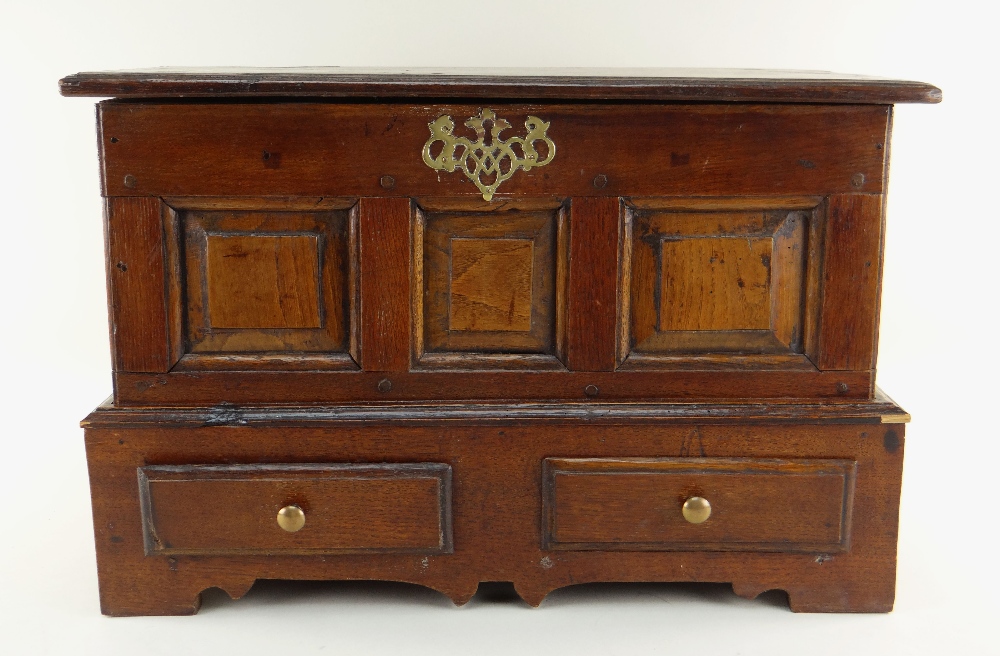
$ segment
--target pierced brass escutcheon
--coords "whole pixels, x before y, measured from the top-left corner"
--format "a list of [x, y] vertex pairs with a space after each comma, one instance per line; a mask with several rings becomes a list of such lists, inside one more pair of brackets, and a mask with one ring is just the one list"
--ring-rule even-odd
[[[492, 109], [481, 109], [479, 116], [468, 119], [464, 124], [476, 132], [476, 141], [454, 135], [455, 121], [448, 115], [443, 115], [428, 124], [431, 135], [422, 149], [423, 160], [430, 168], [441, 171], [453, 172], [458, 168], [479, 188], [485, 201], [490, 201], [500, 184], [511, 177], [519, 169], [526, 171], [549, 164], [555, 156], [555, 144], [546, 134], [550, 124], [534, 116], [528, 116], [525, 125], [527, 132], [525, 137], [512, 137], [502, 141], [499, 133], [511, 127], [508, 121], [497, 117]], [[546, 145], [546, 152], [541, 158], [534, 145], [540, 141]], [[431, 149], [438, 142], [443, 143], [441, 151], [436, 157], [431, 154]], [[487, 123], [491, 124], [487, 143]], [[521, 151], [519, 155], [515, 150], [515, 146]]]

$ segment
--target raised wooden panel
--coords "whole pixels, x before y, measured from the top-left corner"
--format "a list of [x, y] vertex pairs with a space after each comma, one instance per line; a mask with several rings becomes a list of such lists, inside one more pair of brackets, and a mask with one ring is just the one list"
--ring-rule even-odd
[[560, 367], [558, 341], [563, 315], [559, 308], [565, 301], [566, 240], [559, 238], [566, 222], [560, 205], [549, 202], [547, 207], [485, 211], [473, 202], [468, 209], [420, 209], [417, 213], [414, 242], [414, 268], [415, 359], [420, 366], [460, 368]]
[[[843, 552], [849, 548], [856, 463], [849, 460], [795, 460], [687, 457], [683, 458], [546, 458], [544, 465], [544, 548], [575, 550], [707, 550], [718, 551]], [[712, 513], [704, 523], [692, 524], [683, 519], [682, 506], [687, 498], [695, 496], [709, 500]]]
[[659, 243], [660, 274], [659, 331], [688, 331], [765, 330], [770, 328], [770, 290], [772, 239], [768, 238], [708, 238], [664, 240]]
[[304, 211], [283, 211], [272, 203], [268, 210], [191, 209], [179, 200], [168, 218], [170, 261], [176, 262], [169, 288], [179, 311], [175, 312], [186, 351], [179, 368], [228, 369], [238, 368], [323, 369], [357, 368], [348, 354], [351, 330], [357, 329], [351, 319], [351, 214], [348, 210]]
[[254, 235], [236, 236], [208, 235], [206, 253], [206, 277], [209, 325], [213, 328], [321, 328], [321, 287], [319, 278], [320, 248], [318, 235]]
[[814, 295], [809, 296], [815, 274], [810, 265], [810, 241], [821, 238], [816, 226], [821, 220], [817, 199], [802, 199], [781, 209], [744, 209], [720, 202], [716, 208], [704, 203], [683, 204], [634, 207], [627, 216], [623, 254], [622, 330], [619, 356], [626, 366], [682, 366], [686, 359], [714, 356], [716, 366], [730, 356], [734, 364], [751, 356], [771, 365], [813, 367], [802, 354], [806, 330], [817, 310]]
[[533, 241], [526, 239], [466, 239], [456, 238], [451, 240], [451, 255], [449, 325], [449, 331], [531, 332], [533, 255]]

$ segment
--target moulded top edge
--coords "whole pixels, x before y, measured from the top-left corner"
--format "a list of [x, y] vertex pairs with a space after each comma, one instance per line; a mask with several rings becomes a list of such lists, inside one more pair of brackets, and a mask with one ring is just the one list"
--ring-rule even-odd
[[907, 423], [910, 416], [880, 389], [876, 388], [874, 398], [867, 401], [831, 403], [804, 402], [796, 403], [595, 403], [428, 403], [289, 406], [145, 407], [141, 406], [117, 407], [110, 398], [80, 423], [84, 427], [124, 424], [170, 423], [201, 426], [290, 424], [304, 425], [328, 422], [374, 421], [395, 422], [474, 422], [544, 421], [601, 423], [687, 421], [711, 422], [754, 421], [802, 423]]
[[124, 98], [295, 97], [336, 99], [377, 98], [386, 99], [455, 98], [575, 100], [580, 101], [657, 101], [847, 103], [878, 104], [941, 102], [941, 90], [926, 83], [815, 71], [748, 69], [621, 68], [526, 68], [516, 69], [434, 68], [367, 68], [319, 67], [311, 68], [175, 68], [77, 73], [59, 81], [61, 95]]

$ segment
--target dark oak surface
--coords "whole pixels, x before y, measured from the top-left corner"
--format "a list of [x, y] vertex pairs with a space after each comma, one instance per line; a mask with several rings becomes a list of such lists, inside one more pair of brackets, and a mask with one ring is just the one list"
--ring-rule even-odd
[[[512, 125], [501, 137], [524, 134], [526, 117], [534, 115], [551, 124], [548, 133], [557, 145], [555, 158], [544, 167], [518, 172], [499, 186], [493, 205], [520, 199], [583, 196], [615, 197], [812, 195], [883, 192], [890, 107], [882, 105], [664, 104], [526, 104], [492, 103], [488, 106]], [[181, 103], [105, 101], [100, 104], [103, 190], [109, 196], [402, 197], [482, 198], [481, 192], [464, 175], [433, 170], [422, 161], [421, 152], [430, 134], [428, 124], [444, 114], [454, 118], [456, 134], [472, 135], [462, 123], [480, 112], [480, 105], [448, 103], [421, 104], [282, 102], [217, 103], [192, 100]]]
[[159, 69], [78, 73], [59, 80], [62, 95], [131, 98], [200, 97], [422, 98], [470, 98], [515, 99], [687, 101], [720, 102], [800, 102], [888, 104], [909, 102], [932, 103], [941, 102], [941, 90], [924, 83], [826, 72], [740, 69], [614, 68], [505, 69], [413, 68], [393, 69], [322, 67], [314, 68], [256, 69], [229, 68]]
[[167, 371], [180, 355], [170, 351], [165, 282], [167, 274], [161, 224], [163, 209], [158, 198], [131, 198], [107, 199], [105, 210], [106, 265], [108, 291], [110, 332], [115, 370], [140, 371]]
[[[141, 466], [138, 475], [144, 522], [146, 555], [334, 554], [347, 553], [448, 553], [452, 550], [451, 519], [451, 468], [444, 464], [422, 463], [414, 464], [318, 464]], [[305, 513], [305, 525], [294, 533], [283, 530], [275, 520], [280, 509], [293, 504]], [[210, 521], [191, 521], [199, 516]]]
[[485, 403], [389, 403], [358, 405], [338, 405], [273, 406], [222, 404], [188, 407], [122, 407], [114, 404], [111, 397], [81, 422], [82, 427], [142, 425], [164, 421], [177, 426], [303, 426], [336, 420], [340, 422], [391, 421], [395, 423], [515, 423], [524, 421], [547, 422], [571, 420], [592, 423], [638, 422], [643, 423], [671, 420], [676, 422], [751, 423], [908, 423], [910, 416], [880, 389], [876, 388], [874, 400], [838, 403], [806, 402], [776, 404], [758, 403], [665, 403], [653, 404], [631, 403]]
[[882, 265], [883, 224], [881, 209], [883, 199], [870, 195], [830, 196], [826, 230], [820, 318], [816, 364], [822, 369], [852, 369], [874, 367]]
[[[370, 412], [366, 420], [319, 413], [313, 421], [291, 426], [281, 424], [282, 411], [259, 412], [253, 422], [179, 424], [177, 410], [103, 408], [94, 413], [87, 427], [87, 448], [93, 497], [102, 611], [114, 615], [195, 613], [201, 591], [214, 585], [239, 598], [258, 579], [369, 579], [413, 582], [439, 590], [461, 605], [470, 599], [481, 581], [511, 581], [525, 601], [537, 606], [550, 590], [573, 584], [600, 581], [731, 581], [737, 594], [751, 598], [770, 589], [787, 590], [793, 611], [885, 612], [891, 609], [894, 595], [897, 511], [903, 454], [903, 424], [882, 424], [875, 418], [886, 404], [854, 410], [872, 417], [867, 421], [850, 420], [813, 407], [814, 418], [784, 423], [766, 420], [767, 414], [784, 412], [761, 404], [751, 410], [762, 423], [711, 419], [716, 407], [704, 406], [691, 416], [634, 421], [627, 407], [599, 424], [580, 420], [576, 408], [547, 409], [548, 418], [510, 417], [483, 408], [473, 417], [455, 421], [426, 408], [420, 422], [397, 411], [395, 418], [377, 418], [377, 410], [345, 409], [347, 413]], [[136, 469], [140, 467], [196, 464], [257, 467], [284, 463], [441, 463], [453, 467], [454, 552], [441, 555], [377, 553], [334, 555], [145, 555]], [[769, 553], [700, 549], [586, 550], [546, 549], [542, 539], [543, 460], [550, 457], [612, 459], [635, 458], [686, 458], [694, 470], [710, 464], [701, 459], [839, 460], [857, 463], [849, 550], [783, 551]], [[753, 526], [755, 510], [743, 508], [737, 525]], [[806, 499], [805, 507], [830, 509], [829, 501]], [[779, 505], [788, 501], [763, 493], [762, 503]], [[828, 499], [829, 490], [806, 487], [806, 492]], [[656, 495], [636, 501], [659, 507]], [[187, 523], [203, 523], [211, 519], [195, 515]], [[271, 506], [258, 510], [273, 522]], [[715, 477], [718, 486], [731, 479]], [[190, 413], [205, 416], [205, 408]]]
[[[190, 403], [322, 403], [441, 400], [578, 400], [826, 399], [844, 401], [868, 398], [872, 392], [882, 229], [882, 195], [854, 193], [824, 197], [800, 196], [680, 198], [524, 198], [487, 203], [480, 198], [340, 198], [172, 197], [159, 200], [130, 197], [108, 199], [111, 312], [116, 354], [116, 400], [123, 405], [182, 405]], [[230, 303], [248, 316], [269, 317], [270, 328], [213, 328], [198, 300], [204, 232], [191, 244], [182, 236], [203, 223], [217, 236], [239, 235], [241, 245], [270, 234], [326, 236], [324, 264], [303, 268], [290, 259], [236, 257], [239, 274], [215, 273], [232, 282]], [[666, 275], [667, 267], [653, 264], [659, 252], [701, 240], [711, 244], [668, 273], [673, 285], [684, 290], [671, 313], [708, 311], [706, 323], [680, 324], [681, 332], [655, 317], [655, 305], [674, 304], [654, 279]], [[322, 302], [327, 329], [301, 329], [296, 299], [246, 292], [281, 279], [299, 279], [298, 288]], [[642, 236], [630, 227], [650, 213], [657, 218], [656, 235]], [[531, 297], [529, 325], [496, 323], [514, 315]], [[774, 245], [749, 256], [744, 245], [754, 235]], [[761, 226], [769, 222], [798, 228], [792, 240]], [[308, 232], [330, 220], [347, 212], [339, 231]], [[748, 313], [773, 325], [773, 330], [745, 330]], [[764, 285], [771, 301], [747, 293], [741, 286]], [[489, 282], [497, 269], [512, 274], [502, 286]], [[217, 232], [238, 216], [242, 232]], [[643, 315], [648, 327], [634, 331]], [[535, 253], [525, 262], [526, 245]]]
[[621, 201], [616, 198], [579, 198], [572, 203], [571, 243], [572, 247], [569, 270], [569, 293], [567, 359], [571, 369], [579, 371], [612, 371], [615, 367], [615, 330], [618, 283]]
[[[330, 69], [159, 70], [78, 74], [60, 82], [63, 95], [111, 97], [98, 110], [115, 395], [85, 420], [102, 610], [111, 615], [195, 613], [201, 590], [216, 586], [239, 598], [258, 578], [397, 580], [427, 585], [464, 604], [482, 581], [510, 581], [532, 606], [557, 587], [595, 581], [726, 581], [743, 597], [784, 589], [794, 611], [886, 612], [893, 606], [905, 412], [874, 387], [892, 103], [940, 101], [940, 91], [929, 84], [809, 72], [657, 69], [451, 70]], [[679, 511], [692, 495], [711, 500], [714, 516], [695, 526]], [[279, 527], [276, 513], [290, 503], [305, 510], [306, 526], [294, 534]]]
[[365, 370], [378, 371], [406, 369], [409, 364], [410, 313], [405, 310], [410, 298], [409, 284], [410, 233], [411, 204], [409, 199], [381, 199], [362, 199], [359, 204], [359, 224], [358, 237], [359, 265], [357, 274], [359, 281], [360, 364]]
[[423, 371], [307, 371], [266, 370], [267, 363], [257, 362], [240, 370], [174, 371], [165, 374], [118, 372], [114, 376], [117, 401], [123, 405], [185, 406], [193, 404], [210, 405], [218, 403], [261, 404], [344, 403], [382, 401], [534, 401], [603, 399], [612, 401], [687, 402], [708, 400], [791, 402], [820, 398], [833, 403], [868, 399], [875, 379], [873, 371], [800, 371], [760, 366], [739, 369], [730, 365], [725, 368], [666, 371], [624, 370], [609, 372], [530, 370], [478, 370], [470, 368]]
[[[543, 464], [543, 545], [556, 550], [703, 550], [720, 551], [832, 553], [847, 551], [849, 547], [856, 463], [850, 460], [686, 457], [670, 458], [546, 458]], [[710, 500], [711, 513], [705, 522], [692, 524], [682, 514], [683, 502], [692, 495]]]

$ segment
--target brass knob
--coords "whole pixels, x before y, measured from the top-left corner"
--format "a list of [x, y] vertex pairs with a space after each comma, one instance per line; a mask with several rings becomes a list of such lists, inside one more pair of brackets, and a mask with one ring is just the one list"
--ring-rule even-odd
[[277, 515], [277, 522], [280, 528], [288, 532], [293, 533], [298, 531], [303, 528], [306, 520], [304, 511], [298, 505], [289, 505], [280, 509]]
[[699, 524], [708, 520], [712, 512], [711, 505], [707, 499], [695, 496], [687, 499], [682, 506], [682, 513], [686, 521], [693, 524]]

